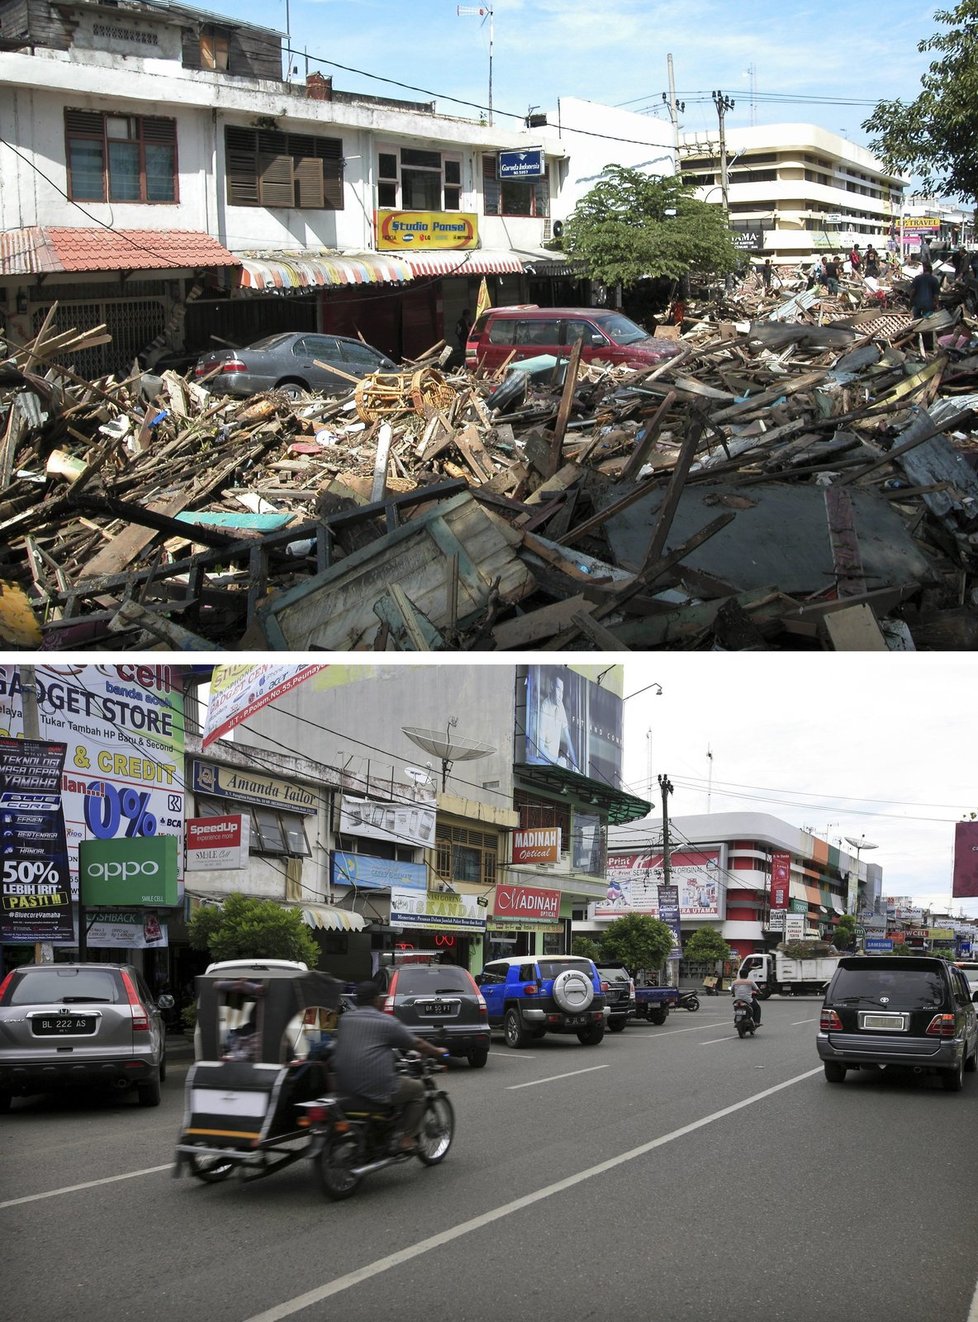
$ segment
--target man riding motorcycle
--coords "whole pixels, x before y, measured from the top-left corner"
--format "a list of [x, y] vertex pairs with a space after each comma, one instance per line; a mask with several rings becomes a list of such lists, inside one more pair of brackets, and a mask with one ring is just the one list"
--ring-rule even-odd
[[383, 1011], [384, 997], [377, 983], [365, 980], [356, 987], [356, 1005], [341, 1016], [337, 1029], [335, 1049], [332, 1060], [339, 1093], [356, 1095], [372, 1102], [398, 1106], [401, 1112], [401, 1151], [414, 1152], [424, 1110], [424, 1086], [420, 1079], [399, 1075], [395, 1069], [394, 1050], [414, 1050], [441, 1060], [447, 1060], [448, 1052], [412, 1034], [401, 1021]]
[[760, 1026], [761, 1018], [761, 1005], [758, 985], [748, 974], [735, 978], [731, 985], [731, 993], [734, 1001], [739, 999], [745, 1001], [749, 1006], [755, 1026]]

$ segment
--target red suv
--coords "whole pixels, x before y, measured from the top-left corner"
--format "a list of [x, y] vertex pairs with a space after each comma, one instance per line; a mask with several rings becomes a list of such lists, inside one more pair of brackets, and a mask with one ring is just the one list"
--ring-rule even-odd
[[586, 362], [597, 360], [625, 365], [635, 369], [653, 366], [679, 353], [681, 346], [675, 341], [655, 338], [619, 312], [603, 308], [545, 308], [534, 304], [489, 308], [470, 329], [465, 352], [466, 366], [472, 370], [480, 366], [491, 372], [508, 360], [516, 361], [541, 355], [568, 358], [575, 343], [581, 342], [581, 359]]

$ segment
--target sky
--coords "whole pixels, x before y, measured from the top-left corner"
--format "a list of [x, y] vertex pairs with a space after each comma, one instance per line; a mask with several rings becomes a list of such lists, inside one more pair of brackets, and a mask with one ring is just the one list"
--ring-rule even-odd
[[289, 33], [300, 79], [315, 68], [332, 75], [336, 89], [416, 100], [436, 99], [438, 112], [474, 117], [488, 104], [490, 25], [494, 123], [517, 125], [530, 109], [555, 110], [558, 97], [573, 97], [666, 116], [661, 94], [668, 89], [667, 55], [672, 54], [677, 99], [685, 102], [680, 127], [690, 132], [717, 133], [718, 119], [710, 93], [719, 89], [736, 103], [725, 119], [729, 128], [784, 122], [811, 122], [867, 146], [861, 123], [880, 99], [914, 100], [930, 57], [917, 51], [917, 43], [936, 32], [933, 7], [893, 0], [884, 7], [861, 0], [837, 8], [804, 0], [755, 0], [749, 7], [718, 0], [654, 3], [645, 0], [494, 0], [491, 19], [455, 11], [480, 7], [441, 0], [421, 0], [404, 10], [386, 0], [211, 0], [200, 7]]
[[[647, 659], [617, 658], [625, 663], [625, 748], [623, 780], [630, 790], [653, 800], [655, 817], [662, 813], [658, 776], [665, 773], [675, 788], [669, 799], [670, 817], [726, 811], [766, 812], [844, 847], [843, 838], [864, 838], [878, 848], [860, 853], [861, 860], [882, 866], [884, 894], [910, 897], [919, 905], [949, 910], [955, 822], [978, 809], [978, 781], [973, 757], [978, 731], [978, 661], [963, 654], [738, 653], [656, 653]], [[978, 900], [955, 900], [952, 912], [978, 918]], [[642, 688], [661, 684], [661, 696]]]

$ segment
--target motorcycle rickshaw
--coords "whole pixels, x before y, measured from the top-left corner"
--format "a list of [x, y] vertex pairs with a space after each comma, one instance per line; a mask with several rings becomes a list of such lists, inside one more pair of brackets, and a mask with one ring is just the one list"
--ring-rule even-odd
[[219, 1182], [236, 1171], [243, 1179], [263, 1177], [307, 1155], [310, 1139], [308, 1122], [297, 1108], [331, 1090], [330, 1070], [322, 1054], [336, 1023], [343, 984], [323, 972], [249, 962], [242, 975], [234, 976], [234, 970], [219, 970], [196, 978], [199, 1056], [186, 1077], [184, 1121], [176, 1149], [174, 1175], [179, 1176], [185, 1168], [203, 1182]]

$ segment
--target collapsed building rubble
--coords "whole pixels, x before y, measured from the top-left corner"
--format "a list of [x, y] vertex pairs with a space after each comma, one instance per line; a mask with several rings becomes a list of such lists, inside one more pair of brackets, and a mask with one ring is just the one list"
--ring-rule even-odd
[[674, 358], [639, 372], [597, 363], [530, 361], [492, 376], [447, 368], [441, 345], [396, 373], [365, 378], [340, 397], [227, 399], [168, 371], [158, 378], [84, 380], [71, 371], [72, 355], [104, 335], [104, 329], [39, 335], [0, 363], [0, 640], [7, 648], [39, 650], [201, 649], [296, 650], [960, 649], [978, 645], [974, 574], [978, 544], [978, 336], [963, 304], [919, 320], [848, 282], [836, 297], [805, 289], [769, 291], [749, 284], [685, 315]]

